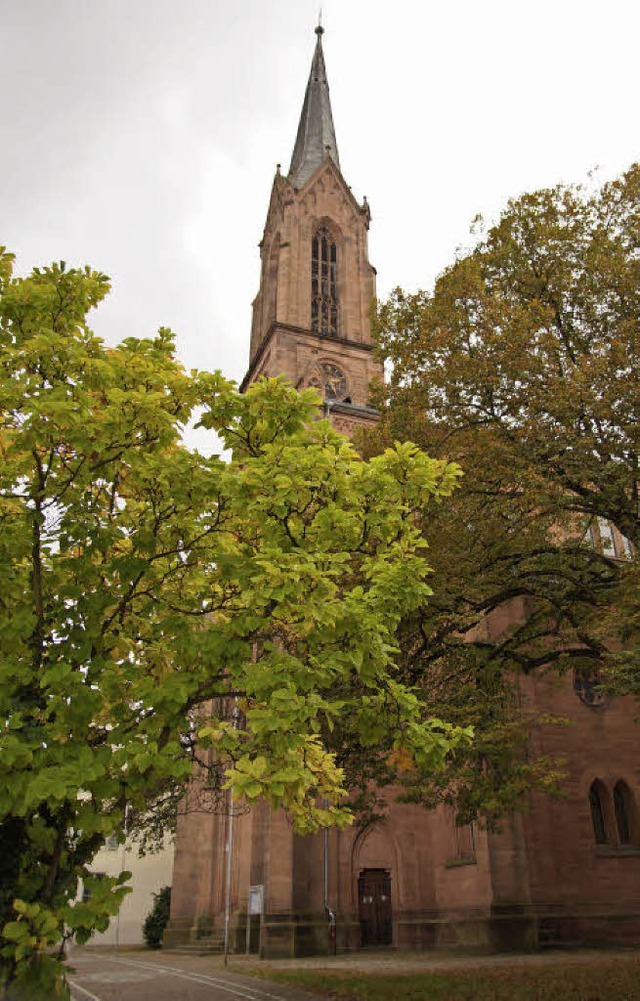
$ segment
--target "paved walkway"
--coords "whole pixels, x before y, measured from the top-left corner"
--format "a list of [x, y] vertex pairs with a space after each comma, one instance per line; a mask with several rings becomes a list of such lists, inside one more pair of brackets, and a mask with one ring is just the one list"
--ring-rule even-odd
[[103, 950], [74, 950], [69, 957], [69, 964], [73, 971], [69, 977], [72, 1001], [178, 1001], [267, 1001], [318, 1001], [318, 997], [292, 988], [225, 969], [219, 958], [182, 956], [149, 952], [114, 952]]
[[363, 951], [333, 956], [264, 961], [254, 956], [230, 956], [227, 967], [220, 955], [185, 955], [169, 952], [133, 951], [123, 950], [116, 953], [106, 950], [76, 949], [70, 954], [72, 1001], [207, 1001], [312, 1001], [319, 1001], [319, 995], [313, 995], [263, 979], [266, 970], [322, 970], [335, 973], [354, 972], [403, 975], [430, 971], [475, 969], [504, 967], [550, 967], [575, 963], [580, 965], [619, 958], [640, 958], [640, 950], [595, 950], [553, 951], [533, 954], [467, 955], [437, 952], [400, 952], [396, 950]]

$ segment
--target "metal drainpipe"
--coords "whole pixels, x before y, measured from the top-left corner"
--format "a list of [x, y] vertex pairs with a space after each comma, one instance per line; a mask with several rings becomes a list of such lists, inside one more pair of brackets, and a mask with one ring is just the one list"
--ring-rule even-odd
[[323, 886], [324, 908], [325, 913], [328, 923], [330, 950], [334, 955], [336, 952], [336, 918], [333, 910], [329, 907], [328, 898], [329, 858], [329, 829], [325, 827], [324, 833], [323, 868]]
[[323, 900], [325, 911], [328, 907], [328, 851], [329, 847], [328, 842], [328, 828], [325, 827], [323, 832], [324, 838], [323, 867]]

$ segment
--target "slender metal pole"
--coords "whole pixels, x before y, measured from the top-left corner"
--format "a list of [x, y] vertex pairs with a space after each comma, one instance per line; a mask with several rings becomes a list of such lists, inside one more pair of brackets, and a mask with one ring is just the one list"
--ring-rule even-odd
[[[231, 788], [229, 790], [229, 805], [226, 852], [227, 853], [226, 872], [225, 905], [224, 932], [224, 965], [226, 966], [228, 962], [229, 944], [229, 933], [231, 902], [231, 886], [233, 843], [234, 809], [233, 792]], [[237, 699], [234, 698], [232, 714], [234, 730], [238, 725], [238, 710]]]
[[[124, 834], [125, 838], [123, 842], [121, 864], [121, 871], [125, 871], [126, 867], [127, 839], [128, 829], [128, 823], [129, 807], [126, 803], [124, 813]], [[115, 949], [118, 950], [119, 946], [120, 922], [120, 908], [117, 914], [116, 921], [115, 944]]]
[[224, 965], [226, 966], [228, 962], [229, 944], [229, 934], [231, 899], [231, 885], [233, 842], [234, 810], [234, 804], [231, 790], [229, 790], [229, 809], [227, 831], [227, 838], [226, 851], [227, 855], [226, 864], [225, 914], [224, 923]]

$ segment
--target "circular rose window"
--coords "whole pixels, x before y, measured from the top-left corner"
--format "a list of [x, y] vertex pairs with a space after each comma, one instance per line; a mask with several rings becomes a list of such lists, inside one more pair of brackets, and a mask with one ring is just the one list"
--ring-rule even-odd
[[605, 692], [601, 686], [601, 679], [600, 672], [594, 669], [575, 669], [573, 677], [573, 685], [575, 693], [583, 704], [591, 708], [601, 708], [607, 705], [607, 697]]

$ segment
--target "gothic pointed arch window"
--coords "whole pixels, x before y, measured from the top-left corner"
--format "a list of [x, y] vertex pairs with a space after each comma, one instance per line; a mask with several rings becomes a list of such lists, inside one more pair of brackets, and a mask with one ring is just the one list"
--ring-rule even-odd
[[609, 841], [607, 829], [606, 816], [607, 812], [606, 807], [606, 788], [600, 780], [595, 780], [591, 785], [589, 792], [589, 801], [593, 831], [596, 844], [605, 844]]
[[635, 799], [629, 787], [623, 780], [619, 780], [613, 790], [613, 801], [619, 845], [624, 846], [637, 844], [637, 820]]
[[337, 242], [327, 226], [323, 225], [317, 228], [312, 238], [311, 253], [311, 328], [322, 335], [337, 335], [338, 331], [337, 263]]

